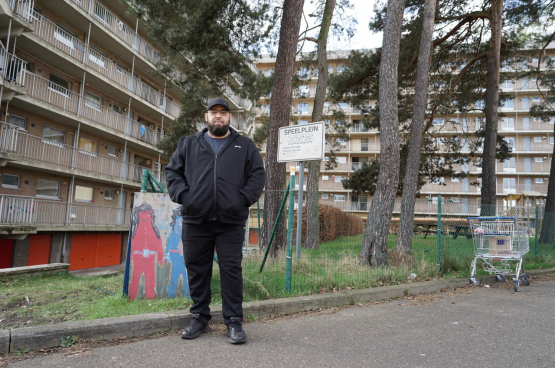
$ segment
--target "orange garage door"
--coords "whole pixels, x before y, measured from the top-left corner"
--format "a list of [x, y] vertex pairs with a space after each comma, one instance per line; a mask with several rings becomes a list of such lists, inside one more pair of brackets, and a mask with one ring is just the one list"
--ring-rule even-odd
[[28, 254], [27, 266], [47, 264], [49, 263], [50, 250], [51, 240], [51, 234], [42, 234], [40, 235], [30, 235], [29, 251]]
[[122, 234], [72, 234], [70, 257], [70, 271], [116, 265], [120, 263]]

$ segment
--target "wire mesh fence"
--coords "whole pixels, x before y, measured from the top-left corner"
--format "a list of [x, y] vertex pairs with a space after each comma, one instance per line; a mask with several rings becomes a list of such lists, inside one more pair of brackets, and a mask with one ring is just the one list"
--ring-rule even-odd
[[[246, 244], [244, 248], [243, 265], [245, 300], [254, 300], [291, 295], [300, 295], [339, 291], [383, 285], [394, 285], [433, 278], [440, 273], [456, 273], [460, 276], [469, 276], [474, 253], [472, 234], [467, 217], [486, 216], [514, 216], [520, 225], [526, 227], [531, 250], [524, 260], [524, 266], [529, 268], [548, 267], [555, 262], [555, 249], [549, 244], [538, 244], [537, 235], [544, 217], [542, 211], [533, 207], [483, 206], [444, 200], [440, 198], [416, 200], [412, 238], [412, 249], [409, 253], [395, 251], [400, 213], [400, 199], [393, 199], [393, 214], [387, 238], [387, 267], [372, 267], [359, 261], [367, 221], [376, 221], [380, 219], [368, 219], [368, 210], [375, 199], [363, 197], [347, 197], [343, 195], [334, 195], [333, 199], [321, 193], [306, 193], [301, 215], [302, 227], [299, 250], [297, 250], [296, 237], [298, 209], [297, 197], [287, 195], [285, 191], [270, 192], [266, 191], [257, 205], [251, 208]], [[312, 211], [307, 211], [308, 204], [318, 197], [318, 221], [313, 220]], [[386, 201], [380, 201], [379, 206], [386, 206]], [[267, 252], [267, 256], [262, 272], [261, 267]], [[276, 220], [281, 206], [280, 220]], [[290, 271], [287, 264], [289, 258], [291, 262]], [[290, 290], [287, 283], [290, 272]], [[287, 252], [289, 242], [292, 251]], [[270, 238], [273, 242], [268, 250]]]

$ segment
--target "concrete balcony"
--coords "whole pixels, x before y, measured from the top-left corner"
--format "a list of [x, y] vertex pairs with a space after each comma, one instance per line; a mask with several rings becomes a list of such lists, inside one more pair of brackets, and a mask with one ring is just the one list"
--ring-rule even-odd
[[16, 235], [34, 233], [38, 231], [50, 231], [54, 230], [65, 231], [128, 231], [131, 213], [131, 209], [111, 207], [43, 200], [32, 197], [0, 195], [0, 234]]
[[[24, 133], [16, 126], [0, 123], [0, 165], [9, 163], [19, 166], [32, 167], [40, 171], [48, 171], [78, 176], [96, 181], [101, 181], [130, 186], [140, 189], [144, 167], [111, 157], [101, 155], [39, 137], [34, 136]], [[160, 178], [160, 173], [149, 168], [156, 177]]]
[[19, 36], [25, 32], [33, 32], [33, 24], [30, 22], [35, 0], [7, 0], [5, 1], [0, 1], [0, 37], [4, 38], [8, 36], [8, 30], [10, 27], [10, 19], [11, 21], [10, 38]]
[[[165, 96], [134, 76], [130, 73], [102, 55], [37, 12], [33, 12], [32, 20], [35, 26], [35, 31], [31, 34], [24, 37], [18, 44], [27, 49], [32, 49], [40, 53], [41, 59], [49, 63], [61, 66], [59, 57], [48, 52], [61, 53], [70, 57], [68, 61], [73, 65], [68, 65], [68, 72], [73, 72], [77, 78], [82, 78], [82, 71], [85, 70], [100, 78], [98, 82], [109, 81], [107, 88], [117, 95], [120, 100], [127, 100], [130, 96], [135, 98], [139, 103], [148, 105], [151, 110], [155, 108], [156, 112], [146, 110], [145, 113], [160, 120], [162, 114], [167, 114], [171, 118], [177, 118], [180, 114], [181, 108]], [[36, 47], [37, 42], [41, 44], [45, 42], [46, 51]]]
[[27, 62], [17, 57], [10, 53], [8, 53], [4, 46], [0, 42], [0, 83], [2, 87], [2, 101], [11, 101], [14, 96], [27, 94], [24, 88], [26, 73], [22, 72], [27, 68]]
[[[108, 127], [116, 135], [123, 134], [123, 139], [128, 139], [138, 147], [149, 148], [158, 152], [155, 145], [164, 137], [162, 133], [140, 123], [83, 97], [76, 93], [61, 87], [35, 74], [24, 70], [25, 78], [26, 96], [20, 96], [14, 100], [14, 106], [21, 107], [30, 111], [40, 110], [40, 114], [58, 121], [62, 121], [74, 126], [76, 125], [75, 120], [83, 121], [95, 128], [100, 132], [106, 132]], [[30, 109], [27, 104], [34, 105]]]

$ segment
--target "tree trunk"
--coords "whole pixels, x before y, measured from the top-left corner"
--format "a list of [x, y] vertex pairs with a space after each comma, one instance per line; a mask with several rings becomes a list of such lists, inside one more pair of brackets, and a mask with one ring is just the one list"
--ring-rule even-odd
[[407, 159], [403, 188], [403, 193], [401, 207], [401, 213], [399, 227], [395, 249], [400, 252], [409, 253], [412, 251], [412, 239], [414, 220], [414, 210], [421, 157], [422, 136], [424, 128], [424, 121], [427, 103], [427, 98], [429, 83], [429, 73], [432, 51], [433, 34], [436, 4], [436, 0], [425, 0], [422, 32], [417, 67], [417, 76], [415, 88], [415, 95], [413, 105], [413, 111], [410, 134], [409, 151]]
[[497, 204], [496, 191], [497, 184], [496, 179], [496, 149], [497, 143], [498, 121], [499, 90], [502, 29], [503, 0], [492, 0], [492, 5], [490, 25], [491, 29], [491, 37], [488, 51], [487, 52], [487, 67], [485, 105], [485, 111], [486, 119], [482, 166], [482, 204], [481, 215], [486, 216], [495, 215], [495, 205]]
[[383, 35], [383, 42], [379, 76], [380, 142], [380, 169], [374, 197], [372, 201], [366, 223], [365, 232], [359, 258], [359, 263], [375, 266], [387, 265], [387, 240], [392, 213], [395, 200], [399, 177], [400, 154], [399, 147], [398, 96], [398, 65], [400, 42], [404, 10], [405, 0], [388, 0], [386, 19]]
[[[312, 117], [313, 122], [321, 121], [323, 117], [323, 109], [326, 96], [326, 90], [328, 77], [327, 54], [327, 41], [332, 18], [336, 2], [336, 0], [326, 0], [322, 22], [318, 39], [317, 59], [318, 65], [318, 78], [314, 102]], [[321, 160], [309, 161], [308, 167], [309, 171], [308, 177], [307, 192], [306, 239], [304, 245], [307, 248], [318, 248], [319, 244], [319, 235], [320, 231], [319, 224], [319, 195], [318, 191], [319, 183]]]
[[[279, 128], [290, 124], [292, 81], [295, 70], [295, 62], [301, 18], [304, 4], [304, 0], [284, 0], [278, 51], [276, 59], [274, 87], [272, 92], [265, 165], [267, 178], [266, 182], [261, 247], [266, 246], [278, 214], [283, 195], [283, 191], [286, 178], [285, 163], [277, 163], [278, 138]], [[274, 239], [271, 254], [275, 255], [279, 249], [283, 248], [285, 243], [285, 222], [286, 216], [282, 216], [281, 222]]]
[[[541, 230], [540, 243], [546, 244], [550, 244], [554, 243], [555, 239], [555, 164], [552, 159], [551, 164], [547, 195]], [[555, 147], [554, 145], [553, 155], [555, 155]], [[555, 126], [554, 128], [554, 135], [555, 133]]]

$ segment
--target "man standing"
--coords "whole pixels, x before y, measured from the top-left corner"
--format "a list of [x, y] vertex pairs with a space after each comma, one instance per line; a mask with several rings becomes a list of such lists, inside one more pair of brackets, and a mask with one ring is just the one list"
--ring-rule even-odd
[[211, 299], [211, 284], [214, 250], [215, 245], [217, 253], [221, 279], [222, 311], [230, 343], [237, 344], [246, 342], [246, 336], [242, 326], [243, 312], [242, 308], [243, 294], [243, 284], [241, 263], [246, 221], [248, 217], [249, 207], [259, 199], [265, 183], [265, 175], [263, 161], [254, 143], [249, 138], [241, 136], [229, 126], [231, 115], [227, 101], [221, 98], [215, 98], [209, 101], [205, 118], [208, 126], [194, 136], [182, 137], [165, 170], [165, 176], [172, 201], [182, 204], [183, 229], [182, 234], [185, 263], [187, 270], [190, 292], [193, 303], [190, 309], [193, 319], [190, 324], [182, 333], [182, 339], [194, 339], [202, 333], [211, 331], [208, 322], [211, 318], [209, 306]]

